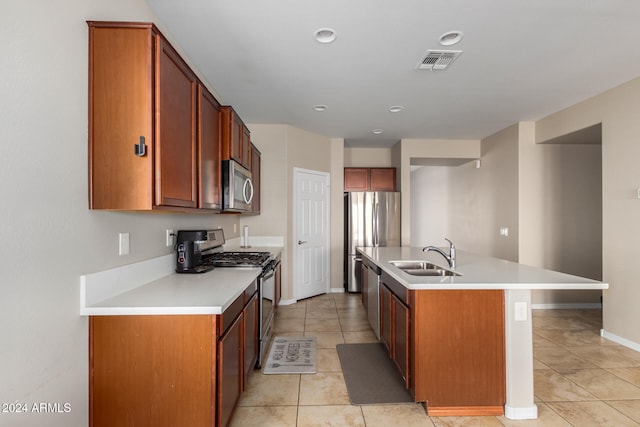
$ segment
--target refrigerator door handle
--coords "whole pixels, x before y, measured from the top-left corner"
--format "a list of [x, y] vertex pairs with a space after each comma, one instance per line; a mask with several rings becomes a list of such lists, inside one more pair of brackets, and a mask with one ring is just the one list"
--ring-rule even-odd
[[378, 247], [378, 207], [377, 200], [378, 199], [374, 198], [373, 205], [373, 221], [372, 219], [373, 226], [373, 243], [374, 247]]

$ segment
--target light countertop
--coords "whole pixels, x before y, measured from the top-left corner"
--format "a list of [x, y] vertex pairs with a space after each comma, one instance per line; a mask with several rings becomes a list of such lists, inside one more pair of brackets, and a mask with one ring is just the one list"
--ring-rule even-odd
[[[194, 274], [175, 274], [175, 253], [164, 256], [96, 273], [80, 276], [81, 302], [80, 315], [160, 315], [183, 314], [222, 314], [225, 309], [229, 307], [261, 273], [261, 268], [216, 268], [206, 273]], [[254, 246], [250, 248], [242, 248], [230, 245], [224, 249], [230, 251], [267, 251], [279, 256], [283, 248], [276, 246]]]
[[[460, 276], [417, 276], [408, 274], [389, 262], [399, 260], [425, 260], [449, 270], [447, 261], [439, 254], [433, 251], [426, 253], [417, 247], [362, 247], [357, 249], [364, 256], [409, 289], [419, 290], [424, 289], [541, 289], [608, 289], [608, 284], [594, 280], [499, 259], [458, 250], [456, 256], [456, 268], [452, 270], [460, 274]], [[441, 248], [448, 252], [448, 248]]]
[[85, 315], [145, 315], [153, 314], [157, 315], [168, 314], [221, 314], [236, 298], [242, 294], [245, 290], [261, 272], [261, 268], [217, 268], [209, 272], [198, 274], [180, 274], [174, 273], [99, 302], [85, 308]]

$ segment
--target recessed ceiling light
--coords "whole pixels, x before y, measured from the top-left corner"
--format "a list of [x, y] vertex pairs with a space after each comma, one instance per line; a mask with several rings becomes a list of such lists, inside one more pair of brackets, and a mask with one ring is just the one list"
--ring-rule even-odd
[[312, 107], [314, 111], [321, 112], [323, 112], [327, 110], [329, 108], [325, 105], [317, 104], [319, 105], [315, 105]]
[[390, 112], [395, 113], [401, 112], [404, 108], [403, 106], [393, 106], [389, 108], [389, 110]]
[[336, 38], [336, 31], [330, 28], [321, 28], [317, 30], [316, 30], [314, 34], [315, 39], [319, 42], [322, 43], [329, 43], [333, 42]]
[[373, 132], [371, 133], [378, 135], [383, 133], [385, 131], [382, 129], [375, 129], [371, 131]]
[[446, 46], [450, 46], [455, 44], [461, 41], [463, 37], [463, 33], [459, 31], [451, 31], [441, 35], [439, 39], [440, 44]]

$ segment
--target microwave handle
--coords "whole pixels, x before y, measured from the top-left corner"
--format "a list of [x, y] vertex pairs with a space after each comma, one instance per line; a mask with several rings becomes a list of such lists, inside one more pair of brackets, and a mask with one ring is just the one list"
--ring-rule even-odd
[[[243, 188], [243, 196], [245, 203], [249, 204], [252, 200], [254, 193], [253, 185], [250, 179], [246, 179]], [[247, 187], [249, 188], [250, 192], [248, 199], [247, 197]]]

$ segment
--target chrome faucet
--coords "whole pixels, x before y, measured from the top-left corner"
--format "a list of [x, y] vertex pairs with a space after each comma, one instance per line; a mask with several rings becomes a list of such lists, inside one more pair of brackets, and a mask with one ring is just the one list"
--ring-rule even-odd
[[449, 254], [437, 247], [433, 246], [427, 246], [423, 248], [423, 252], [435, 251], [442, 255], [447, 261], [451, 269], [456, 269], [456, 254], [455, 247], [452, 242], [452, 241], [447, 238], [444, 239], [449, 242], [450, 247]]

